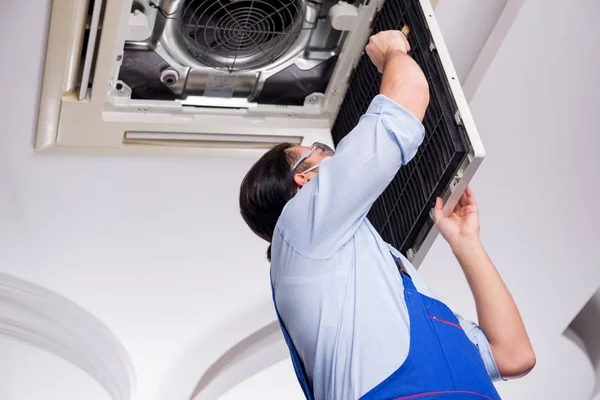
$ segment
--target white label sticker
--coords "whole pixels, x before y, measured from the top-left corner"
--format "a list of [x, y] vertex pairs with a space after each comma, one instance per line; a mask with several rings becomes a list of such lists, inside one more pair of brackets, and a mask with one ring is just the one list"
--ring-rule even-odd
[[236, 86], [237, 76], [232, 74], [211, 72], [209, 75], [207, 83], [204, 91], [204, 95], [210, 97], [232, 98]]

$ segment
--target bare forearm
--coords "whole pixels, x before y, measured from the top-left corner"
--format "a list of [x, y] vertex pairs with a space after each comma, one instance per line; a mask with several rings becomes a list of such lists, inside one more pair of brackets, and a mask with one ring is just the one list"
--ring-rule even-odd
[[408, 55], [400, 51], [393, 51], [387, 57], [384, 65], [382, 82], [380, 89], [380, 93], [395, 101], [406, 109], [422, 121], [429, 102], [429, 89], [427, 81], [422, 71], [416, 62]]
[[481, 242], [478, 237], [452, 246], [453, 251], [461, 265], [474, 297], [476, 305], [479, 325], [488, 338], [498, 367], [503, 377], [514, 377], [526, 374], [535, 364], [535, 356], [517, 307], [508, 289], [485, 251]]

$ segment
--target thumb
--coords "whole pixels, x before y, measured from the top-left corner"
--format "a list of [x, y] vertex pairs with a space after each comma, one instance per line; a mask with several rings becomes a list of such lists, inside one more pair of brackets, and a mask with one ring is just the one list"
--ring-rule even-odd
[[443, 202], [441, 198], [437, 196], [434, 211], [434, 223], [437, 225], [444, 218], [443, 209]]

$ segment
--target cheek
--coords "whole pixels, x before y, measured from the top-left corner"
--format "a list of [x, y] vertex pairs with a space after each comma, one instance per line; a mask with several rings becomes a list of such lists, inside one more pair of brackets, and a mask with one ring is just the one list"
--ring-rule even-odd
[[329, 156], [325, 154], [324, 153], [319, 162], [319, 163], [323, 162], [325, 160], [333, 157], [334, 156]]
[[311, 166], [316, 164], [320, 163], [321, 159], [321, 155], [319, 154], [313, 153], [304, 161]]

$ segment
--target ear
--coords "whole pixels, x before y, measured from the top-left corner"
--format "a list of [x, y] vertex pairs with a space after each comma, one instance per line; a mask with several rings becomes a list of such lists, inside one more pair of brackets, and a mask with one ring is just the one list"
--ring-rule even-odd
[[294, 176], [294, 180], [296, 184], [300, 187], [302, 187], [311, 180], [307, 177], [307, 174], [297, 174], [295, 175]]

